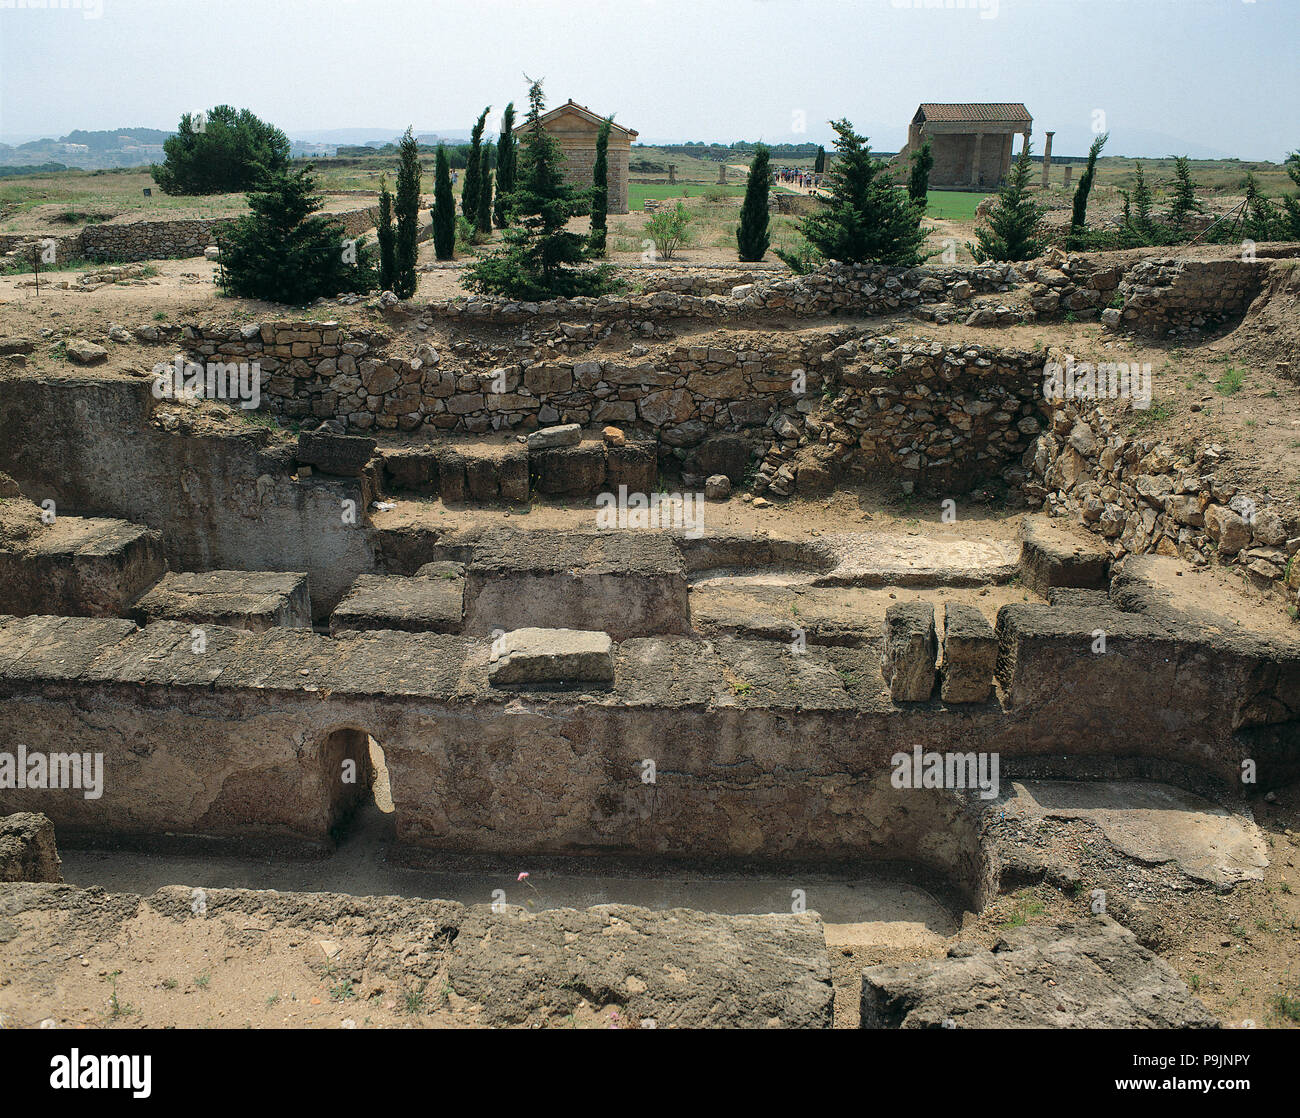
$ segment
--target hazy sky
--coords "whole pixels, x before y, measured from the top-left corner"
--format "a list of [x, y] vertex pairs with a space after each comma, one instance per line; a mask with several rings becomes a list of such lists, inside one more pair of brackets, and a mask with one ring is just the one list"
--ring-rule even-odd
[[1035, 151], [1046, 128], [1057, 131], [1057, 153], [1082, 154], [1100, 110], [1113, 137], [1108, 155], [1224, 154], [1278, 160], [1300, 143], [1300, 0], [0, 0], [0, 138], [133, 126], [174, 128], [181, 114], [224, 102], [251, 109], [291, 134], [346, 127], [433, 132], [466, 131], [483, 105], [525, 100], [524, 73], [543, 79], [551, 105], [572, 98], [639, 130], [643, 140], [829, 140], [828, 118], [849, 116], [879, 149], [896, 150], [905, 137], [907, 122], [921, 101], [1024, 101], [1034, 116]]

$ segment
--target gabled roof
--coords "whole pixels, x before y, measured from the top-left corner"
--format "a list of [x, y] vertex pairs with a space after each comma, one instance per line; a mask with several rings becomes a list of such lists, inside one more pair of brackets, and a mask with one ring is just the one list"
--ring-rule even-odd
[[1023, 103], [970, 103], [962, 104], [940, 103], [922, 103], [912, 122], [959, 123], [1017, 123], [1032, 124], [1032, 117]]
[[[605, 118], [571, 99], [566, 103], [549, 111], [540, 118], [542, 124], [546, 125], [564, 115], [574, 115], [598, 128]], [[636, 130], [626, 128], [615, 121], [612, 127], [612, 133], [624, 135], [634, 140], [639, 134]], [[527, 120], [514, 128], [515, 134], [527, 130]]]

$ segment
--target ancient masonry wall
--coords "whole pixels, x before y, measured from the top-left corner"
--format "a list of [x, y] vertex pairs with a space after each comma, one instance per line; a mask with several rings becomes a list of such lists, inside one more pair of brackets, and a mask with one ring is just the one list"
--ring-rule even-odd
[[[208, 246], [215, 244], [221, 231], [233, 223], [233, 218], [161, 221], [143, 221], [88, 225], [77, 233], [56, 238], [56, 259], [60, 262], [72, 259], [135, 261], [145, 260], [200, 257]], [[362, 209], [326, 215], [344, 226], [344, 236], [355, 237], [375, 224], [377, 208]], [[48, 239], [41, 234], [7, 234], [0, 237], [0, 253], [9, 251], [23, 242]]]
[[1215, 561], [1235, 566], [1260, 589], [1279, 588], [1293, 604], [1300, 589], [1300, 564], [1293, 561], [1300, 548], [1300, 522], [1279, 515], [1267, 494], [1241, 492], [1224, 474], [1225, 449], [1211, 444], [1185, 449], [1126, 432], [1121, 412], [1080, 402], [1067, 402], [1054, 408], [1047, 430], [1035, 439], [1024, 457], [1028, 503], [1079, 523], [1109, 540], [1112, 557], [1150, 553], [1179, 557], [1197, 566]]

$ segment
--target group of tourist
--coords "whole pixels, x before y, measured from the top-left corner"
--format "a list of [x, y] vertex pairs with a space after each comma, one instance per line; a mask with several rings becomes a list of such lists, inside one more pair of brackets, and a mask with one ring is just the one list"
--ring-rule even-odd
[[774, 182], [792, 185], [804, 189], [815, 189], [820, 186], [824, 175], [798, 168], [779, 168], [774, 173]]

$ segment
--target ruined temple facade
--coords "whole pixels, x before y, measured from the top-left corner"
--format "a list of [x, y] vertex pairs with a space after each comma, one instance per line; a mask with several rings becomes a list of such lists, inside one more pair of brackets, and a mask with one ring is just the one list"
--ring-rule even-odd
[[[566, 180], [572, 185], [581, 189], [589, 189], [593, 184], [593, 175], [596, 153], [596, 139], [603, 117], [570, 99], [567, 103], [543, 115], [541, 119], [542, 126], [557, 139], [565, 155]], [[615, 122], [612, 127], [608, 148], [608, 213], [625, 214], [629, 211], [628, 184], [630, 148], [638, 133]], [[521, 138], [528, 128], [527, 121], [515, 129], [516, 136]]]
[[1027, 145], [1032, 131], [1032, 118], [1025, 106], [1019, 103], [986, 103], [952, 104], [925, 103], [920, 105], [910, 124], [907, 148], [896, 158], [903, 163], [928, 140], [934, 157], [929, 186], [936, 189], [993, 190], [1007, 177], [1013, 157], [1014, 136], [1020, 133]]

